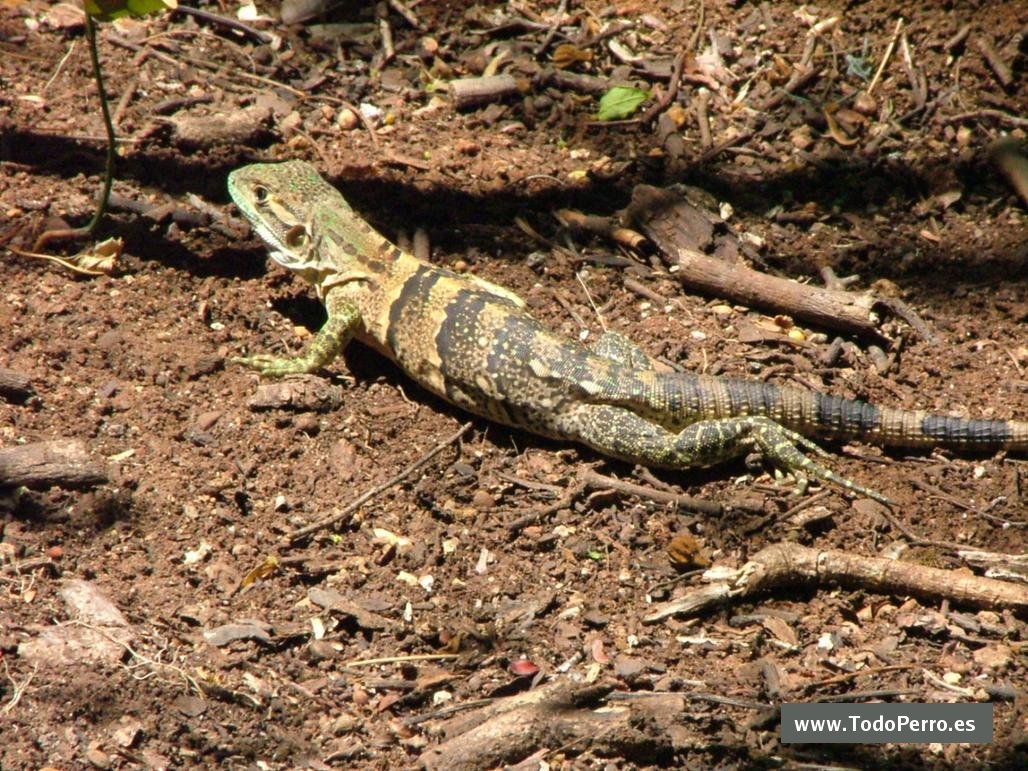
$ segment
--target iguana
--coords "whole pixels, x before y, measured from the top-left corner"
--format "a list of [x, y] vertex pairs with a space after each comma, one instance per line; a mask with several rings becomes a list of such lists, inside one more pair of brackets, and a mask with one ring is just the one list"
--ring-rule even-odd
[[590, 347], [560, 337], [534, 319], [518, 295], [481, 278], [429, 264], [395, 246], [369, 226], [309, 163], [293, 161], [274, 164], [253, 164], [234, 171], [227, 177], [230, 196], [269, 248], [273, 260], [311, 282], [329, 317], [301, 356], [288, 358], [257, 354], [232, 360], [271, 376], [313, 372], [331, 363], [353, 336], [395, 361], [410, 377], [435, 394], [475, 414], [548, 437], [581, 443], [611, 457], [650, 466], [670, 468], [705, 467], [758, 449], [768, 461], [801, 479], [814, 478], [887, 503], [885, 496], [845, 478], [804, 454], [829, 455], [804, 435], [862, 439], [888, 445], [915, 447], [941, 446], [981, 451], [1028, 450], [1028, 422], [966, 419], [884, 407], [807, 390], [742, 379], [660, 371], [642, 349], [622, 335], [605, 331]]

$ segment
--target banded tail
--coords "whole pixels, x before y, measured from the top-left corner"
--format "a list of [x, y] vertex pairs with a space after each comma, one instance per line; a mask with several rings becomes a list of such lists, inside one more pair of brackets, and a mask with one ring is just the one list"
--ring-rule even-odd
[[884, 445], [915, 448], [939, 446], [974, 452], [993, 452], [1004, 448], [1019, 453], [1028, 452], [1028, 421], [966, 419], [922, 411], [881, 407], [861, 401], [799, 388], [785, 387], [758, 381], [682, 373], [655, 373], [646, 390], [645, 406], [692, 420], [724, 418], [745, 415], [762, 415], [806, 436], [818, 436], [836, 439], [865, 439]]

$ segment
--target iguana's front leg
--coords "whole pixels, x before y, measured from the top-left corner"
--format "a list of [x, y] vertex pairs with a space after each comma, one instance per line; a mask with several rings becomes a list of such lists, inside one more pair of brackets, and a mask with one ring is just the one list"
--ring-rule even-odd
[[229, 361], [256, 369], [263, 375], [270, 376], [311, 373], [330, 364], [342, 351], [353, 336], [361, 320], [360, 312], [356, 306], [346, 301], [337, 301], [327, 305], [330, 317], [311, 341], [302, 355], [295, 357], [277, 357], [265, 354], [260, 354], [244, 357], [234, 357]]

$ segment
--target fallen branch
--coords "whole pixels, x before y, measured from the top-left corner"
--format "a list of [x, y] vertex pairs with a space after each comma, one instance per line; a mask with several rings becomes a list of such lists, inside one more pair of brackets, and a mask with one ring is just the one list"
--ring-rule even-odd
[[685, 286], [748, 306], [756, 305], [775, 312], [787, 314], [824, 328], [864, 335], [877, 334], [877, 317], [873, 310], [876, 301], [873, 295], [834, 291], [804, 284], [762, 273], [742, 265], [734, 265], [696, 251], [681, 249], [677, 251], [678, 278]]
[[108, 481], [108, 477], [103, 467], [92, 460], [83, 441], [75, 439], [61, 439], [28, 444], [0, 450], [0, 487], [27, 487], [31, 489], [44, 490], [54, 486], [70, 489], [88, 488]]
[[179, 5], [173, 11], [183, 14], [190, 15], [198, 19], [236, 31], [248, 36], [259, 44], [267, 44], [274, 41], [274, 35], [256, 29], [236, 19], [219, 15], [202, 9]]
[[632, 495], [644, 500], [649, 500], [663, 504], [672, 504], [685, 511], [700, 513], [717, 518], [725, 513], [725, 507], [713, 501], [670, 492], [628, 482], [600, 474], [589, 468], [579, 472], [573, 484], [569, 485], [562, 496], [550, 504], [541, 509], [527, 513], [507, 525], [509, 535], [513, 538], [527, 527], [534, 525], [556, 512], [569, 507], [581, 496], [588, 491], [612, 491], [624, 495]]
[[495, 700], [483, 707], [447, 720], [441, 727], [447, 740], [423, 753], [419, 759], [420, 765], [429, 771], [448, 769], [490, 768], [517, 763], [531, 757], [536, 764], [552, 752], [579, 753], [588, 749], [602, 755], [611, 754], [624, 755], [643, 762], [654, 753], [671, 749], [670, 729], [685, 709], [685, 699], [679, 694], [660, 694], [649, 698], [615, 702], [607, 700], [614, 688], [609, 684], [586, 685], [559, 680], [515, 696]]
[[638, 120], [642, 124], [648, 124], [661, 113], [669, 107], [677, 95], [679, 90], [687, 54], [687, 50], [683, 50], [678, 53], [674, 61], [670, 78], [667, 87], [656, 101], [646, 111]]
[[595, 76], [581, 73], [577, 73], [551, 67], [542, 70], [535, 80], [535, 86], [540, 87], [551, 86], [563, 91], [572, 91], [577, 93], [596, 94], [604, 94], [611, 86], [621, 84]]
[[793, 543], [773, 545], [759, 552], [740, 568], [731, 569], [715, 566], [704, 574], [712, 583], [675, 600], [659, 605], [642, 619], [644, 623], [655, 623], [673, 616], [699, 614], [721, 603], [749, 598], [771, 589], [789, 586], [807, 586], [820, 587], [837, 583], [879, 593], [920, 596], [932, 599], [946, 599], [961, 605], [992, 610], [1010, 609], [1017, 613], [1028, 612], [1028, 587], [973, 575], [962, 571], [940, 569], [912, 563], [833, 550], [816, 549]]
[[633, 230], [621, 226], [612, 218], [595, 215], [588, 215], [578, 211], [569, 209], [560, 209], [555, 212], [556, 218], [566, 227], [574, 231], [601, 235], [627, 247], [633, 249], [639, 249], [644, 243], [646, 239], [643, 235]]
[[[905, 319], [919, 335], [929, 342], [936, 341], [930, 329], [910, 307], [894, 299], [885, 300], [869, 292], [861, 293], [817, 287], [763, 273], [739, 263], [734, 263], [704, 254], [698, 249], [709, 239], [710, 227], [705, 223], [706, 214], [678, 194], [668, 190], [641, 185], [633, 191], [633, 201], [625, 213], [625, 219], [634, 223], [655, 244], [669, 264], [677, 267], [676, 277], [688, 288], [738, 303], [788, 315], [823, 328], [867, 336], [878, 336], [878, 311], [887, 310]], [[702, 232], [696, 233], [697, 225], [702, 226]]]
[[326, 412], [336, 408], [343, 402], [343, 389], [322, 378], [310, 376], [260, 384], [248, 403], [249, 410], [258, 411], [277, 409], [287, 409], [303, 412]]
[[540, 57], [547, 49], [555, 36], [558, 30], [566, 12], [568, 0], [560, 0], [559, 6], [554, 14], [552, 22], [542, 42], [535, 49], [534, 54], [536, 58]]
[[449, 91], [457, 110], [467, 110], [487, 103], [499, 101], [505, 98], [520, 93], [517, 81], [513, 76], [506, 74], [456, 79], [449, 82]]

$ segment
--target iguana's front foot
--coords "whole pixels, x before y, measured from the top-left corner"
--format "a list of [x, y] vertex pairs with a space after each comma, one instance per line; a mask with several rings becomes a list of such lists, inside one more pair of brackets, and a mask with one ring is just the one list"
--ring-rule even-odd
[[259, 354], [245, 357], [232, 357], [228, 360], [234, 364], [239, 364], [257, 370], [261, 375], [271, 377], [278, 377], [295, 374], [309, 374], [319, 369], [321, 365], [305, 356], [289, 358], [283, 357], [277, 357], [265, 354]]
[[359, 322], [360, 317], [357, 308], [345, 302], [337, 302], [332, 305], [329, 319], [311, 341], [302, 355], [294, 357], [277, 357], [265, 354], [260, 354], [244, 357], [232, 357], [229, 361], [258, 370], [262, 375], [276, 377], [294, 374], [311, 374], [331, 363], [343, 350]]

